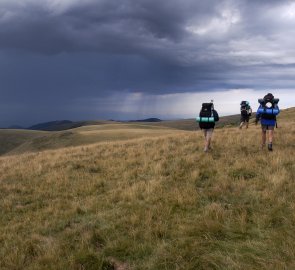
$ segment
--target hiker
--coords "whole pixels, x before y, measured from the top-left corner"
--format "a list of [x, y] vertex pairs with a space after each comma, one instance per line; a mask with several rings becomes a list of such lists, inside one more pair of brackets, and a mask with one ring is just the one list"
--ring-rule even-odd
[[211, 148], [211, 141], [215, 124], [215, 122], [219, 121], [219, 117], [217, 112], [214, 108], [214, 105], [212, 100], [211, 103], [204, 103], [202, 104], [202, 108], [198, 117], [197, 120], [199, 123], [200, 128], [203, 130], [205, 139], [205, 143], [204, 152], [208, 152]]
[[263, 150], [266, 144], [266, 134], [268, 131], [268, 150], [271, 151], [273, 150], [273, 145], [274, 129], [277, 124], [276, 117], [280, 112], [278, 105], [279, 99], [275, 99], [273, 95], [274, 94], [268, 93], [269, 94], [265, 95], [263, 99], [259, 99], [258, 101], [260, 105], [257, 111], [256, 116], [255, 124], [257, 125], [257, 124], [259, 120], [261, 121], [262, 135], [262, 144], [261, 146]]
[[242, 129], [243, 126], [246, 125], [246, 129], [247, 129], [249, 124], [249, 120], [251, 116], [252, 112], [252, 110], [248, 101], [242, 101], [240, 104], [241, 120], [240, 124], [239, 129]]

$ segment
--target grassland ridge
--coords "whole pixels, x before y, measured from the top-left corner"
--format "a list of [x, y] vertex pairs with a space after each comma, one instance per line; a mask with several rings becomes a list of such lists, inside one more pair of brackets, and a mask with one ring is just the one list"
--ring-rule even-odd
[[129, 269], [295, 269], [294, 229], [295, 221], [295, 171], [294, 142], [295, 128], [293, 111], [282, 115], [276, 134], [273, 154], [260, 149], [260, 128], [253, 125], [247, 130], [240, 131], [236, 128], [224, 128], [215, 130], [213, 150], [209, 155], [202, 152], [203, 142], [202, 132], [183, 132], [151, 138], [139, 138], [127, 141], [108, 142], [5, 157], [0, 157], [0, 189], [1, 197], [0, 212], [0, 269], [118, 269], [122, 266]]
[[108, 125], [91, 126], [87, 126], [76, 128], [71, 130], [54, 132], [34, 131], [14, 131], [6, 130], [0, 133], [0, 154], [5, 155], [15, 155], [30, 152], [38, 152], [50, 149], [56, 149], [74, 146], [87, 145], [99, 142], [116, 141], [121, 141], [145, 137], [161, 136], [165, 134], [173, 134], [181, 131], [166, 127], [150, 126], [138, 124], [106, 124]]

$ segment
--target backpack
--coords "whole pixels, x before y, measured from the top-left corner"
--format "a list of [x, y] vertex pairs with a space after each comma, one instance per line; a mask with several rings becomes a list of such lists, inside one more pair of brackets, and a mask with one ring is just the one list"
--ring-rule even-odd
[[268, 93], [263, 99], [259, 99], [258, 101], [260, 104], [260, 108], [258, 109], [258, 113], [260, 113], [263, 115], [261, 117], [265, 119], [274, 120], [276, 120], [276, 116], [279, 112], [277, 105], [279, 101], [279, 99], [275, 99], [273, 95], [270, 93]]
[[200, 117], [213, 117], [213, 103], [203, 103], [202, 106], [200, 113]]
[[202, 106], [201, 110], [199, 114], [199, 117], [196, 118], [197, 122], [199, 122], [199, 125], [201, 129], [213, 128], [215, 125], [215, 121], [213, 112], [214, 108], [213, 103], [203, 103]]
[[240, 112], [241, 110], [241, 114], [243, 117], [247, 117], [251, 115], [251, 109], [248, 101], [243, 101], [239, 104], [241, 105]]

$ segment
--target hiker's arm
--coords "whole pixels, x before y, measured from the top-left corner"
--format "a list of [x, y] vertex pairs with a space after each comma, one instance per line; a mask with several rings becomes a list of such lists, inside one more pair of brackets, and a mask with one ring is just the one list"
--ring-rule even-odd
[[261, 106], [259, 106], [258, 111], [257, 109], [255, 123], [257, 124], [261, 117], [261, 112], [260, 114], [259, 110]]
[[219, 116], [217, 112], [217, 111], [214, 110], [213, 113], [215, 122], [219, 121]]

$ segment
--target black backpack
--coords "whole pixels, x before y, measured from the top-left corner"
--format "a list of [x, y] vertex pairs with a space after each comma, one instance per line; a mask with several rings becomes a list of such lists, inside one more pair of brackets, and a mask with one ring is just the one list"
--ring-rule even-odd
[[212, 117], [213, 115], [213, 103], [203, 103], [202, 106], [200, 113], [200, 117]]
[[242, 101], [240, 105], [241, 105], [240, 112], [241, 110], [241, 115], [245, 117], [249, 116], [250, 115], [249, 111], [250, 107], [248, 102], [246, 101]]
[[[199, 116], [200, 118], [204, 117], [211, 118], [209, 117], [214, 117], [213, 111], [214, 109], [213, 103], [203, 103], [202, 106]], [[212, 128], [216, 125], [215, 124], [214, 122], [209, 123], [205, 122], [200, 122], [199, 125], [201, 129], [205, 129]]]

